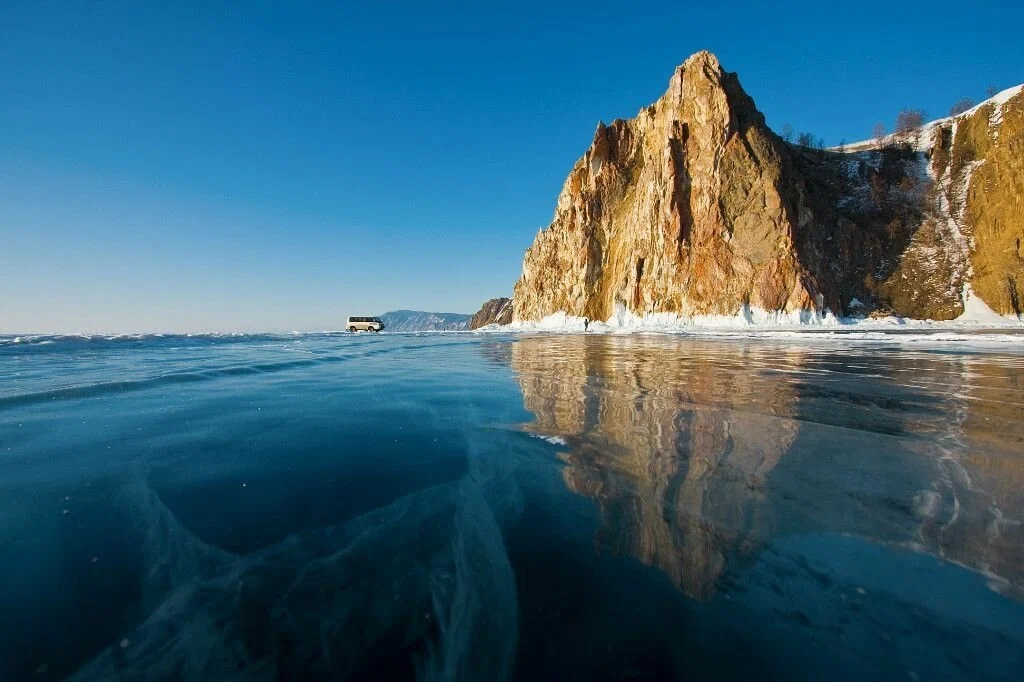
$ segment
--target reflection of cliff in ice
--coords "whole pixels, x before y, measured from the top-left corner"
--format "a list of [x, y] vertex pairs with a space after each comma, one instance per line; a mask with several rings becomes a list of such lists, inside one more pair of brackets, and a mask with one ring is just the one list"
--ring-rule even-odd
[[149, 614], [128, 640], [113, 645], [76, 673], [74, 680], [208, 680], [397, 679], [452, 680], [506, 679], [511, 669], [517, 638], [516, 585], [494, 514], [502, 514], [514, 496], [507, 488], [485, 500], [489, 482], [473, 476], [418, 492], [339, 526], [300, 533], [257, 553], [238, 557], [203, 543], [181, 525], [152, 489], [140, 481], [125, 492], [126, 512], [137, 521], [149, 572], [144, 579], [143, 610]]
[[1024, 595], [1024, 426], [1024, 361], [1020, 358], [990, 358], [975, 356], [949, 362], [947, 366], [955, 389], [941, 423], [936, 427], [940, 437], [925, 447], [925, 452], [938, 463], [939, 477], [917, 497], [915, 510], [922, 521], [920, 540], [925, 547], [948, 559], [985, 572], [991, 576], [993, 589]]
[[[692, 362], [658, 347], [635, 343], [623, 348], [615, 338], [574, 337], [561, 341], [554, 352], [546, 339], [524, 339], [513, 345], [513, 364], [522, 386], [527, 409], [537, 417], [529, 427], [542, 434], [569, 437], [570, 447], [563, 475], [569, 489], [596, 499], [605, 518], [597, 540], [601, 548], [630, 554], [665, 571], [677, 585], [693, 596], [707, 596], [724, 567], [724, 549], [770, 533], [773, 523], [769, 508], [764, 505], [763, 482], [793, 441], [798, 425], [791, 418], [795, 393], [787, 384], [762, 377], [756, 372], [726, 372], [720, 364]], [[763, 349], [728, 347], [719, 362], [764, 365]], [[799, 351], [772, 360], [799, 364]]]
[[822, 531], [860, 536], [880, 543], [913, 548], [993, 575], [993, 587], [1012, 586], [1020, 592], [1024, 570], [1024, 545], [1020, 522], [1024, 440], [1019, 362], [982, 356], [949, 358], [936, 354], [755, 344], [579, 336], [521, 339], [513, 344], [512, 361], [528, 410], [536, 416], [528, 429], [568, 441], [563, 478], [570, 489], [597, 501], [603, 520], [596, 541], [603, 550], [629, 554], [664, 571], [686, 594], [708, 597], [732, 556], [748, 554], [781, 535]]

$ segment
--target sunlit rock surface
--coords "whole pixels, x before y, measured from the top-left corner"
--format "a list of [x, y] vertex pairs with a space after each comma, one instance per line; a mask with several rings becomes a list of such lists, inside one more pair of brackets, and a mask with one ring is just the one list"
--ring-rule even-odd
[[1022, 265], [1024, 155], [1021, 151], [1024, 95], [1013, 92], [956, 118], [931, 124], [915, 134], [836, 150], [819, 150], [788, 144], [771, 131], [735, 74], [725, 72], [713, 54], [700, 51], [675, 70], [665, 95], [630, 119], [599, 124], [591, 146], [572, 169], [559, 196], [552, 224], [542, 230], [526, 253], [514, 297], [514, 320], [537, 320], [557, 312], [604, 321], [621, 309], [637, 314], [672, 313], [688, 317], [753, 309], [797, 315], [827, 310], [837, 315], [889, 314], [922, 319], [952, 319], [964, 314], [965, 286], [972, 286], [982, 300], [1000, 314], [1020, 313]]

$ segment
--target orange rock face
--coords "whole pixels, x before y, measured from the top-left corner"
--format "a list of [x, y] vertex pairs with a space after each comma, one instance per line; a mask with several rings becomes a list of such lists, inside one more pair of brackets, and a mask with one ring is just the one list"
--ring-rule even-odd
[[782, 187], [783, 143], [766, 128], [764, 120], [733, 74], [725, 73], [714, 56], [703, 51], [688, 59], [674, 74], [665, 95], [631, 120], [599, 125], [590, 149], [575, 165], [559, 197], [554, 220], [528, 250], [514, 296], [516, 319], [535, 319], [557, 311], [606, 320], [618, 304], [636, 313], [673, 312], [683, 314], [734, 313], [744, 304], [769, 309], [789, 310], [812, 307], [814, 291], [794, 257], [795, 212]]
[[[675, 71], [663, 96], [632, 119], [599, 125], [591, 146], [573, 168], [559, 196], [553, 221], [526, 252], [522, 274], [514, 289], [513, 319], [536, 320], [556, 312], [603, 320], [622, 309], [636, 314], [673, 313], [686, 317], [708, 314], [732, 315], [749, 308], [789, 314], [828, 310], [836, 314], [875, 313], [948, 320], [964, 312], [961, 291], [975, 276], [970, 264], [980, 262], [969, 235], [1021, 231], [1021, 217], [1001, 208], [1014, 205], [1014, 200], [989, 201], [1001, 210], [960, 210], [952, 207], [947, 195], [961, 191], [939, 183], [931, 157], [943, 150], [939, 126], [922, 146], [896, 140], [887, 148], [828, 151], [790, 145], [772, 132], [735, 75], [724, 71], [713, 54], [700, 51]], [[1022, 177], [1022, 162], [1000, 155], [999, 176]], [[996, 309], [1011, 313], [1018, 279], [1016, 269], [1011, 275], [1013, 295], [1002, 293]], [[963, 224], [974, 216], [997, 216], [1002, 223], [985, 226]], [[985, 271], [985, 278], [1004, 283], [1007, 277]], [[1003, 152], [1015, 144], [1010, 139], [992, 147]], [[1007, 236], [988, 243], [1017, 243]], [[981, 286], [981, 296], [997, 287]]]

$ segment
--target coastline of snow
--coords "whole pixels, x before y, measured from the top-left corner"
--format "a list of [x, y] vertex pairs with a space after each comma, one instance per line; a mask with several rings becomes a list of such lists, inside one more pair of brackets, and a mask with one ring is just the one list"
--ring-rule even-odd
[[733, 315], [711, 315], [684, 317], [669, 313], [656, 313], [639, 316], [620, 307], [607, 321], [592, 321], [558, 312], [537, 321], [519, 321], [506, 325], [488, 325], [470, 333], [630, 334], [648, 333], [717, 337], [768, 338], [806, 338], [843, 340], [915, 342], [958, 342], [974, 344], [1020, 344], [1024, 339], [1024, 321], [1012, 316], [999, 316], [967, 287], [963, 290], [964, 314], [953, 320], [942, 321], [905, 319], [899, 317], [865, 318], [837, 317], [829, 312], [803, 311], [780, 313], [745, 307]]
[[[652, 313], [640, 316], [619, 305], [607, 321], [592, 321], [558, 312], [537, 321], [519, 321], [504, 325], [489, 325], [473, 330], [439, 330], [393, 333], [397, 335], [505, 333], [600, 334], [667, 334], [712, 337], [761, 338], [790, 338], [913, 342], [919, 341], [961, 342], [972, 344], [1016, 344], [1024, 349], [1024, 319], [996, 314], [967, 284], [960, 292], [965, 311], [956, 319], [943, 321], [906, 319], [893, 316], [876, 318], [835, 316], [829, 311], [774, 312], [745, 306], [733, 315], [708, 315], [685, 317], [670, 313]], [[304, 337], [349, 337], [378, 336], [361, 333], [354, 335], [344, 330], [325, 330], [317, 332], [231, 332], [209, 333], [29, 334], [0, 334], [0, 347], [52, 344], [57, 341], [96, 342], [134, 342], [164, 338], [203, 338], [207, 339], [260, 338], [275, 340], [300, 339]]]

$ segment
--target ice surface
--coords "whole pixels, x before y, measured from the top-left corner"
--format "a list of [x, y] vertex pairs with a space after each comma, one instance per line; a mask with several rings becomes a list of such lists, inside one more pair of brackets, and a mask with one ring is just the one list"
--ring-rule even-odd
[[[1024, 352], [1020, 345], [902, 343], [900, 332], [852, 331], [899, 341], [866, 345], [843, 337], [843, 324], [782, 329], [724, 328], [719, 335], [607, 333], [431, 334], [419, 336], [298, 335], [74, 340], [0, 345], [0, 613], [15, 616], [0, 619], [0, 679], [146, 680], [413, 679], [830, 679], [885, 679], [1012, 680], [1024, 661], [1024, 498], [1020, 493]], [[971, 338], [973, 325], [937, 333]]]
[[[341, 679], [370, 673], [383, 645], [426, 639], [426, 646], [415, 656], [417, 680], [505, 680], [511, 671], [517, 624], [515, 583], [495, 517], [482, 494], [481, 481], [468, 479], [413, 494], [340, 526], [311, 531], [291, 537], [256, 554], [239, 558], [207, 545], [182, 526], [151, 489], [141, 480], [129, 489], [127, 513], [145, 533], [145, 563], [152, 567], [145, 578], [144, 595], [151, 615], [127, 638], [113, 645], [73, 676], [72, 680], [147, 679], [186, 680], [237, 679], [297, 679], [310, 674]], [[260, 648], [252, 648], [253, 638], [265, 640]]]

